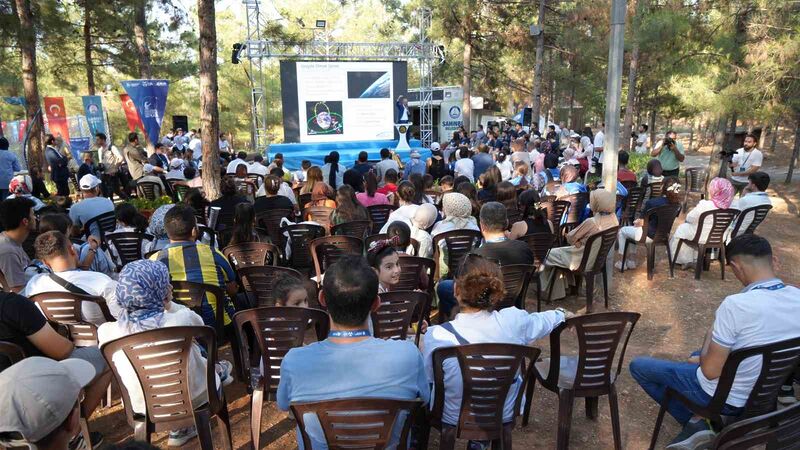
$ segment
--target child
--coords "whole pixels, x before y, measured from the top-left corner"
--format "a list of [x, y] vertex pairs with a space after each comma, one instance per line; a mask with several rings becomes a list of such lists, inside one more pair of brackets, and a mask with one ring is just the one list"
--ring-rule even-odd
[[290, 275], [283, 275], [275, 280], [273, 284], [273, 290], [276, 306], [299, 307], [308, 307], [309, 303], [308, 298], [308, 293], [302, 280]]
[[373, 242], [367, 252], [367, 258], [370, 265], [378, 275], [379, 281], [378, 293], [382, 293], [389, 292], [393, 286], [400, 282], [401, 267], [399, 264], [399, 254], [396, 249], [400, 244], [400, 237], [396, 235], [388, 239]]
[[414, 255], [413, 248], [411, 245], [411, 228], [405, 222], [399, 221], [395, 221], [390, 223], [387, 229], [387, 233], [390, 239], [396, 238], [397, 243], [394, 247], [396, 251], [402, 254]]
[[442, 177], [440, 181], [440, 188], [442, 192], [442, 194], [444, 194], [453, 190], [454, 183], [454, 179], [451, 175], [447, 175], [443, 177]]

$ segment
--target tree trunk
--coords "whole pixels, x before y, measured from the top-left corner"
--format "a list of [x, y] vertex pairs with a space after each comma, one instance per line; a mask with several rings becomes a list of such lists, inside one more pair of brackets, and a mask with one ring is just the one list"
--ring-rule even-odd
[[472, 87], [471, 71], [472, 44], [468, 37], [465, 43], [463, 53], [463, 89], [462, 112], [462, 121], [468, 133], [471, 127], [471, 85]]
[[95, 95], [96, 89], [93, 70], [92, 53], [91, 22], [91, 0], [84, 0], [84, 25], [83, 29], [84, 39], [84, 54], [88, 93], [90, 95]]
[[532, 124], [534, 123], [538, 124], [541, 111], [541, 101], [542, 81], [543, 63], [544, 41], [544, 33], [543, 31], [546, 0], [539, 0], [538, 21], [537, 23], [540, 30], [537, 40], [533, 86], [532, 112], [531, 117]]
[[15, 0], [20, 23], [18, 39], [21, 53], [23, 81], [23, 86], [26, 103], [26, 114], [30, 139], [28, 143], [27, 156], [28, 169], [41, 168], [44, 163], [42, 138], [43, 128], [43, 123], [39, 98], [37, 76], [36, 43], [36, 32], [33, 21], [30, 0]]
[[218, 86], [217, 73], [217, 42], [215, 24], [215, 9], [214, 0], [198, 0], [199, 38], [199, 63], [201, 107], [200, 116], [203, 166], [202, 175], [203, 187], [206, 198], [210, 201], [217, 199], [220, 195], [219, 191], [220, 181], [219, 140]]
[[693, 147], [695, 132], [695, 122], [696, 121], [692, 120], [690, 126], [690, 133], [689, 142], [687, 150], [689, 152], [691, 152]]
[[758, 145], [758, 148], [763, 150], [765, 148], [766, 140], [768, 133], [772, 132], [774, 127], [774, 123], [769, 123], [762, 129]]
[[796, 126], [794, 142], [794, 146], [792, 156], [790, 160], [789, 165], [787, 176], [785, 182], [787, 184], [791, 183], [793, 175], [795, 165], [797, 161], [800, 156], [800, 117], [798, 117], [798, 121]]
[[775, 151], [776, 143], [779, 132], [780, 124], [776, 122], [774, 129], [770, 145], [769, 150], [771, 153]]
[[140, 78], [145, 79], [152, 79], [152, 74], [151, 59], [147, 33], [146, 8], [147, 0], [136, 0], [135, 5], [134, 32], [139, 63], [139, 70]]
[[651, 152], [654, 147], [656, 140], [656, 116], [657, 112], [655, 106], [651, 111], [649, 123], [650, 141], [650, 146]]
[[735, 136], [737, 124], [737, 114], [735, 111], [732, 116], [730, 126], [727, 134], [727, 138], [725, 144], [725, 148], [728, 150], [733, 150], [735, 145]]
[[641, 11], [645, 0], [636, 1], [634, 16], [632, 20], [632, 42], [628, 80], [628, 91], [622, 131], [622, 151], [630, 151], [631, 147], [631, 138], [635, 96], [636, 96], [637, 74], [639, 62], [638, 25]]
[[725, 141], [726, 133], [726, 120], [725, 116], [721, 116], [718, 120], [715, 135], [714, 144], [710, 155], [708, 167], [709, 174], [713, 177], [714, 175], [724, 177], [722, 174], [726, 167], [722, 160], [721, 155]]
[[575, 90], [575, 86], [573, 82], [570, 92], [569, 102], [568, 117], [568, 128], [574, 131], [575, 127], [574, 126], [574, 121], [573, 116], [574, 110]]

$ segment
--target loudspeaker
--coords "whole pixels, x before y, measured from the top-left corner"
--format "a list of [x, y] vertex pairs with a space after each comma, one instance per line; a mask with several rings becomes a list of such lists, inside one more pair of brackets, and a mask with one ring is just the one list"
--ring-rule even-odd
[[189, 128], [188, 127], [188, 116], [182, 115], [172, 115], [172, 126], [173, 130], [180, 128], [185, 132], [188, 132]]

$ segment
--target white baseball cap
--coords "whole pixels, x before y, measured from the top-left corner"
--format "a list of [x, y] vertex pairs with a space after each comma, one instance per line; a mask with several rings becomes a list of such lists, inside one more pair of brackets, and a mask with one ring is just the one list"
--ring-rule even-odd
[[434, 142], [430, 145], [430, 149], [433, 150], [439, 150], [440, 148], [440, 143], [436, 142]]
[[79, 185], [81, 190], [90, 190], [95, 188], [102, 183], [97, 177], [91, 174], [87, 174], [82, 177], [79, 181]]

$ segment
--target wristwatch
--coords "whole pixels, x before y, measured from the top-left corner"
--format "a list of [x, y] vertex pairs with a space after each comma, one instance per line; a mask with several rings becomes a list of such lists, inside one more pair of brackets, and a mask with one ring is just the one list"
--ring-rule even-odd
[[567, 313], [565, 309], [561, 307], [557, 307], [556, 309], [555, 307], [555, 311], [561, 312], [565, 317]]

